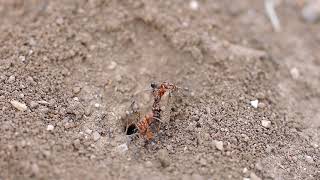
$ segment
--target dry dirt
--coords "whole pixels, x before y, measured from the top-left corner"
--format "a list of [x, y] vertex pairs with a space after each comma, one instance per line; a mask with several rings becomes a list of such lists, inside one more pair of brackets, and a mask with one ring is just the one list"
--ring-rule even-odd
[[[0, 5], [0, 159], [0, 180], [27, 179], [182, 179], [186, 180], [219, 179], [320, 179], [320, 27], [319, 23], [306, 23], [301, 17], [301, 6], [295, 1], [283, 1], [277, 8], [283, 31], [275, 33], [265, 13], [262, 1], [250, 0], [235, 1], [231, 0], [217, 1], [199, 0], [199, 10], [190, 10], [189, 1], [181, 0], [172, 1], [142, 0], [1, 0]], [[175, 96], [169, 121], [162, 124], [159, 144], [143, 146], [142, 139], [137, 139], [129, 143], [122, 121], [130, 107], [134, 94], [143, 94], [148, 100], [148, 89], [153, 81], [159, 82], [165, 80], [174, 83], [181, 88]], [[12, 100], [26, 104], [19, 110], [12, 105]], [[252, 108], [250, 101], [259, 99], [258, 108]], [[128, 143], [128, 150], [122, 149]]]

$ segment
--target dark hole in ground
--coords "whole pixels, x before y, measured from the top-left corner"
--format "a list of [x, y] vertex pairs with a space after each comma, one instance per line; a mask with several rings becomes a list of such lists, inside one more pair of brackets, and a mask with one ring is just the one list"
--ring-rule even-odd
[[131, 135], [137, 132], [137, 128], [135, 124], [131, 124], [131, 126], [130, 124], [126, 130], [126, 135]]

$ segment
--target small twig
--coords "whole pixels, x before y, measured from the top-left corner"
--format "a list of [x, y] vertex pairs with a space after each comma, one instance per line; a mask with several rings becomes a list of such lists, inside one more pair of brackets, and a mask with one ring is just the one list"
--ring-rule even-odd
[[265, 9], [268, 16], [271, 22], [273, 27], [276, 32], [280, 32], [281, 30], [280, 22], [276, 13], [275, 8], [275, 4], [274, 0], [266, 0], [264, 1], [265, 7]]

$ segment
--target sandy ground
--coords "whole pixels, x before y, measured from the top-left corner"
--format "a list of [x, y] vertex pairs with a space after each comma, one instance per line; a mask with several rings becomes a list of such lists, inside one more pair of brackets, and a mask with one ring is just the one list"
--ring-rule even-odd
[[[59, 0], [55, 1], [41, 0], [1, 0], [0, 7], [0, 180], [27, 179], [181, 179], [185, 180], [220, 179], [320, 179], [320, 33], [320, 23], [306, 23], [301, 17], [301, 6], [293, 1], [283, 1], [277, 8], [283, 31], [275, 33], [265, 13], [262, 1], [248, 0], [237, 1], [231, 0], [217, 1], [199, 0], [199, 7], [190, 8], [189, 1], [126, 0]], [[129, 142], [123, 121], [135, 96], [143, 102], [150, 102], [149, 89], [151, 82], [160, 82], [166, 80], [182, 88], [173, 97], [170, 117], [161, 124], [159, 143], [144, 146], [141, 137]], [[258, 108], [254, 108], [249, 102], [258, 100]]]

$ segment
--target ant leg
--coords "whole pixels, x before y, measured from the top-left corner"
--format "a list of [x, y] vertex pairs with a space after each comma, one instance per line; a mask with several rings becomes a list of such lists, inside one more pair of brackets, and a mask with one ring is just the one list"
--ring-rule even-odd
[[156, 117], [151, 117], [156, 120], [157, 120], [162, 123], [164, 123], [161, 119]]

